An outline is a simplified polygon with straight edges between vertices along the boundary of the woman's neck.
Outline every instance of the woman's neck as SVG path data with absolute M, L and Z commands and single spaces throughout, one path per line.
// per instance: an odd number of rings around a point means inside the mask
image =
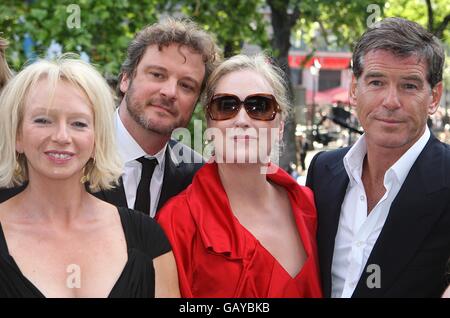
M 88 202 L 91 202 L 92 197 L 85 189 L 85 185 L 78 180 L 47 180 L 39 178 L 33 178 L 23 192 L 17 195 L 14 203 L 17 208 L 20 215 L 38 222 L 40 221 L 48 223 L 60 223 L 68 225 L 74 220 L 78 219 L 85 209 L 84 208 Z
M 232 205 L 237 203 L 244 206 L 247 202 L 249 206 L 265 206 L 269 199 L 272 188 L 271 184 L 266 180 L 266 174 L 261 173 L 261 165 L 255 164 L 218 164 L 218 169 L 220 178 L 229 200 Z

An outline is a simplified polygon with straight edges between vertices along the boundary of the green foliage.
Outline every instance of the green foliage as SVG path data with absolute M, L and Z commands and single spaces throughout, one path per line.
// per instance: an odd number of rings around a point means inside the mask
M 218 42 L 223 49 L 225 58 L 241 52 L 243 43 L 256 44 L 263 48 L 268 48 L 269 43 L 266 30 L 268 25 L 264 20 L 261 11 L 264 1 L 260 0 L 248 0 L 244 1 L 238 0 L 185 0 L 177 2 L 181 5 L 181 12 L 203 26 L 207 30 L 215 34 Z
M 80 0 L 75 4 L 79 6 L 80 20 L 79 27 L 70 27 L 74 20 L 74 9 L 69 6 L 75 2 L 71 0 L 62 0 L 57 2 L 50 0 L 28 1 L 13 1 L 7 0 L 0 4 L 1 17 L 0 22 L 1 35 L 10 41 L 10 48 L 8 52 L 9 62 L 15 70 L 19 69 L 27 59 L 23 46 L 24 38 L 28 35 L 34 42 L 34 51 L 38 57 L 45 57 L 46 52 L 52 41 L 55 41 L 63 46 L 63 52 L 74 52 L 79 53 L 84 52 L 91 58 L 91 62 L 98 65 L 104 73 L 114 74 L 118 71 L 127 46 L 134 33 L 145 25 L 157 21 L 158 0 L 131 1 L 125 0 L 114 1 L 110 0 L 97 1 L 91 0 Z
M 381 18 L 383 12 L 385 0 L 362 0 L 358 1 L 340 0 L 310 0 L 301 2 L 301 16 L 295 28 L 295 34 L 298 39 L 302 38 L 312 49 L 319 50 L 325 49 L 339 51 L 343 50 L 347 51 L 351 50 L 353 44 L 361 35 L 366 29 L 369 23 L 379 20 L 374 18 L 377 12 L 373 9 L 376 5 Z
M 396 16 L 405 18 L 417 22 L 430 31 L 434 33 L 439 27 L 446 17 L 450 16 L 450 2 L 447 0 L 433 0 L 430 2 L 432 7 L 433 22 L 431 28 L 429 26 L 429 18 L 426 1 L 424 0 L 388 0 L 384 16 Z M 444 28 L 444 31 L 440 39 L 450 46 L 450 25 L 447 24 Z
M 10 47 L 7 51 L 7 59 L 13 69 L 19 70 L 30 57 L 26 57 L 23 45 L 25 37 L 29 36 L 34 42 L 33 52 L 39 57 L 45 57 L 48 48 L 53 40 L 63 46 L 63 52 L 85 52 L 105 76 L 116 75 L 124 58 L 127 46 L 135 33 L 146 25 L 155 22 L 163 14 L 188 16 L 215 35 L 226 57 L 240 52 L 244 43 L 259 45 L 262 49 L 269 49 L 283 64 L 287 64 L 287 52 L 290 46 L 289 35 L 293 34 L 292 39 L 302 39 L 313 49 L 350 50 L 354 41 L 365 31 L 373 11 L 368 10 L 370 4 L 379 6 L 381 17 L 390 16 L 402 16 L 428 27 L 427 1 L 431 2 L 433 10 L 433 29 L 437 30 L 450 12 L 450 2 L 446 0 L 256 0 L 139 0 L 59 0 L 1 0 L 0 5 L 0 35 L 10 41 Z M 80 10 L 79 27 L 69 27 L 76 21 L 72 5 L 78 5 Z M 202 107 L 197 107 L 192 119 L 204 119 Z M 445 27 L 442 38 L 448 45 L 450 41 L 450 29 Z M 276 23 L 271 19 L 269 7 L 278 12 Z M 321 38 L 318 34 L 327 35 Z M 283 23 L 284 19 L 290 23 Z

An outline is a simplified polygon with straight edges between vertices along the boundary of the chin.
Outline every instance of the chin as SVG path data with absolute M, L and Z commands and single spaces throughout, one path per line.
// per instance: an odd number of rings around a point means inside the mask
M 377 140 L 376 144 L 382 147 L 387 148 L 396 149 L 404 147 L 412 143 L 411 142 L 411 141 L 405 139 L 393 138 L 387 139 L 389 138 L 384 138 L 386 139 L 381 139 Z
M 231 157 L 231 161 L 227 161 L 231 163 L 242 164 L 254 164 L 259 162 L 259 157 L 257 152 L 250 152 L 247 150 L 241 150 L 243 151 L 238 151 L 230 156 Z

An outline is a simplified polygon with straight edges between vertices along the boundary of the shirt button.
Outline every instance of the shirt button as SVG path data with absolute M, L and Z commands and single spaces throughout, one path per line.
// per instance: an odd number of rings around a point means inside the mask
M 357 247 L 361 247 L 363 244 L 363 242 L 362 241 L 358 241 L 356 244 Z
M 365 196 L 363 195 L 361 195 L 360 198 L 361 201 L 364 201 L 365 200 Z

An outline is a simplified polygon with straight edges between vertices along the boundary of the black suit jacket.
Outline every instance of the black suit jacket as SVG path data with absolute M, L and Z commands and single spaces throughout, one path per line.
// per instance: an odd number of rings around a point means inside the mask
M 450 147 L 440 142 L 432 135 L 430 139 L 412 167 L 398 194 L 392 204 L 386 221 L 369 257 L 352 297 L 439 297 L 446 287 L 446 264 L 450 256 Z M 319 259 L 324 296 L 331 297 L 331 270 L 335 239 L 338 227 L 339 218 L 349 179 L 343 164 L 343 158 L 350 148 L 320 153 L 313 158 L 308 171 L 307 184 L 314 192 L 318 216 L 318 232 L 317 232 Z M 371 264 L 380 265 L 380 288 L 370 288 L 366 282 L 373 271 L 367 268 Z
M 165 155 L 165 165 L 163 183 L 157 209 L 158 210 L 172 197 L 178 194 L 186 188 L 192 181 L 193 176 L 204 163 L 203 158 L 197 153 L 190 148 L 174 140 L 170 140 Z M 120 177 L 119 186 L 111 190 L 92 193 L 98 198 L 117 206 L 127 207 L 127 202 L 121 178 Z M 5 201 L 23 190 L 26 185 L 20 187 L 0 190 L 0 202 Z

